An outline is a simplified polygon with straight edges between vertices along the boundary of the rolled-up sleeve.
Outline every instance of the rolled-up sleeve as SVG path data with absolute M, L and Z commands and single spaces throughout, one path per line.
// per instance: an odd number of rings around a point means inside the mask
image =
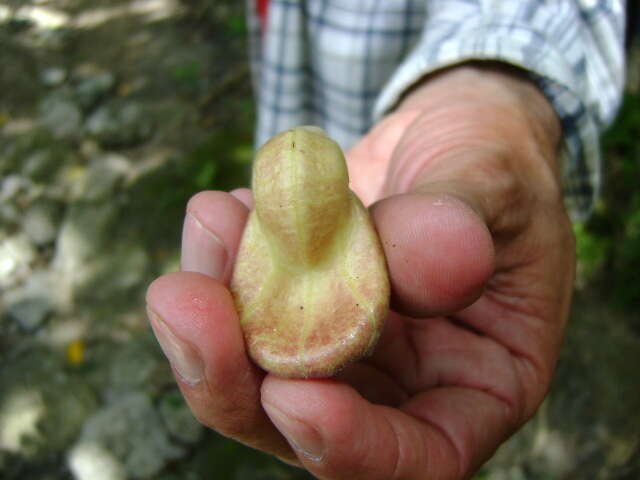
M 581 218 L 591 211 L 601 183 L 601 163 L 599 135 L 614 117 L 620 102 L 624 81 L 624 40 L 625 10 L 624 1 L 572 0 L 541 1 L 535 0 L 504 1 L 500 0 L 433 0 L 428 2 L 423 33 L 412 49 L 383 88 L 375 104 L 374 113 L 378 118 L 394 106 L 405 91 L 430 72 L 472 59 L 500 60 L 527 70 L 549 99 L 561 119 L 564 131 L 561 158 L 566 202 L 575 220 Z

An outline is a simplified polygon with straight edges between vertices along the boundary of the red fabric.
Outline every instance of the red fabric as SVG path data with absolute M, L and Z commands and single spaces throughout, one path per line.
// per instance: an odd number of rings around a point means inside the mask
M 266 26 L 268 12 L 269 0 L 256 0 L 256 8 L 257 12 L 262 28 L 263 32 Z

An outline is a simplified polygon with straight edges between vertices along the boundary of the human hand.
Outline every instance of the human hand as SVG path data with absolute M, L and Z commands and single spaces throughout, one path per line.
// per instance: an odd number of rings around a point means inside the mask
M 536 411 L 550 384 L 568 312 L 573 283 L 574 255 L 573 237 L 560 192 L 555 154 L 560 125 L 542 94 L 524 78 L 493 66 L 469 65 L 445 71 L 416 88 L 347 155 L 353 189 L 371 209 L 389 264 L 393 308 L 373 356 L 348 367 L 335 379 L 291 380 L 268 375 L 249 361 L 228 285 L 236 252 L 251 203 L 250 191 L 204 192 L 190 200 L 183 235 L 182 272 L 163 276 L 150 286 L 147 299 L 151 323 L 172 364 L 180 388 L 198 420 L 221 433 L 299 465 L 321 478 L 352 479 L 467 479 L 515 431 Z

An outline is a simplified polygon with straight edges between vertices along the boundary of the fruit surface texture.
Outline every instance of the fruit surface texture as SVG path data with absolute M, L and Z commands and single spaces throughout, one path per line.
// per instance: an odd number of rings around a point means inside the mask
M 345 365 L 370 353 L 375 345 L 388 312 L 389 282 L 383 250 L 367 210 L 350 189 L 346 163 L 340 147 L 317 127 L 297 127 L 276 135 L 259 149 L 254 163 L 252 184 L 255 208 L 250 214 L 239 249 L 230 287 L 238 310 L 249 356 L 262 368 L 284 378 L 330 377 Z

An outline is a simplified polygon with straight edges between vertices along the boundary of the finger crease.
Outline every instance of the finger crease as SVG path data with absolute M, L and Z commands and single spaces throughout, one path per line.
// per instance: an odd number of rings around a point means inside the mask
M 464 460 L 465 457 L 460 447 L 456 443 L 446 429 L 428 418 L 421 416 L 418 417 L 426 426 L 431 428 L 442 437 L 451 448 L 457 460 L 457 474 L 455 478 L 463 478 L 468 469 L 466 465 L 469 461 Z

